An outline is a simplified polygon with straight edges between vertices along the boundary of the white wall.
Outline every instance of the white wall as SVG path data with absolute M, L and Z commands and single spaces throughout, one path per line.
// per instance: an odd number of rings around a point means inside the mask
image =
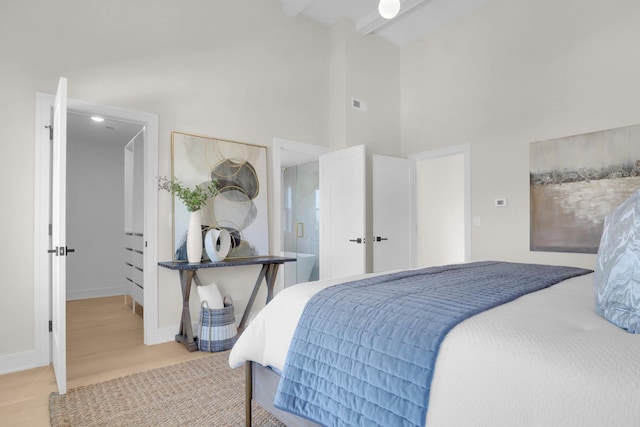
M 124 147 L 128 141 L 110 141 L 83 140 L 71 137 L 67 142 L 67 245 L 75 250 L 67 263 L 67 299 L 79 299 L 123 294 L 124 286 L 124 192 Z
M 338 149 L 364 144 L 368 146 L 368 154 L 376 154 L 394 156 L 400 155 L 400 48 L 377 36 L 364 36 L 355 31 L 355 23 L 343 19 L 331 28 L 330 89 L 331 98 L 330 147 Z M 366 109 L 358 110 L 351 107 L 352 97 L 366 103 Z
M 0 361 L 34 351 L 34 273 L 33 269 L 34 141 L 35 91 L 54 93 L 59 76 L 68 77 L 70 97 L 88 102 L 159 114 L 159 176 L 171 175 L 171 131 L 181 131 L 270 147 L 274 137 L 329 146 L 331 121 L 340 120 L 347 124 L 352 120 L 343 112 L 335 116 L 330 100 L 330 86 L 347 77 L 330 73 L 330 57 L 347 53 L 335 51 L 335 37 L 329 29 L 303 16 L 293 17 L 282 14 L 280 3 L 274 0 L 225 1 L 195 0 L 187 4 L 170 0 L 134 2 L 124 0 L 100 1 L 3 0 L 0 4 L 0 50 L 2 57 L 0 88 L 4 101 L 0 109 L 4 124 L 0 128 L 0 179 L 4 182 L 2 198 L 20 209 L 0 210 L 0 230 L 4 243 L 0 247 L 2 296 L 0 304 Z M 175 335 L 181 308 L 180 289 L 177 272 L 160 269 L 158 275 L 159 326 Z M 365 73 L 372 58 L 387 66 L 382 72 L 397 83 L 384 85 L 399 94 L 399 49 L 380 39 L 356 34 L 350 36 L 360 43 Z M 258 273 L 258 266 L 202 272 L 202 282 L 216 281 L 224 294 L 242 295 L 235 308 L 241 312 Z M 158 259 L 170 261 L 172 254 L 170 194 L 159 193 Z M 377 85 L 368 83 L 357 94 L 374 105 Z M 387 117 L 383 127 L 399 137 L 399 113 Z M 357 126 L 375 129 L 380 116 L 376 113 Z M 383 107 L 397 112 L 400 98 L 396 94 L 394 100 Z M 197 313 L 198 303 L 192 297 L 192 309 Z M 261 292 L 256 307 L 267 297 Z M 395 55 L 386 62 L 385 55 Z
M 465 193 L 464 154 L 455 154 L 453 155 L 416 160 L 416 198 L 418 222 L 417 253 L 417 267 L 423 267 L 437 265 L 460 263 L 465 261 Z
M 432 149 L 469 143 L 471 147 L 472 193 L 472 215 L 481 217 L 481 226 L 472 228 L 472 260 L 494 259 L 574 265 L 594 268 L 594 255 L 529 252 L 529 142 L 640 123 L 640 57 L 637 46 L 640 35 L 640 2 L 633 0 L 568 0 L 562 1 L 494 0 L 478 11 L 403 49 L 402 58 L 402 153 L 406 155 Z M 508 197 L 509 207 L 497 209 L 493 206 L 494 198 Z

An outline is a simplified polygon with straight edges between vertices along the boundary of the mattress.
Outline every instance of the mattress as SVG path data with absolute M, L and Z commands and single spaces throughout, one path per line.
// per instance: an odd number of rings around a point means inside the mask
M 559 426 L 640 425 L 640 371 L 637 360 L 640 350 L 640 335 L 629 334 L 595 314 L 594 302 L 593 273 L 568 280 L 467 319 L 451 330 L 442 343 L 436 364 L 427 416 L 427 426 Z M 298 285 L 285 289 L 262 310 L 243 333 L 230 354 L 230 366 L 237 367 L 250 360 L 281 371 L 285 363 L 288 347 L 305 304 L 313 294 L 326 287 L 364 276 L 355 276 L 341 280 L 328 280 Z

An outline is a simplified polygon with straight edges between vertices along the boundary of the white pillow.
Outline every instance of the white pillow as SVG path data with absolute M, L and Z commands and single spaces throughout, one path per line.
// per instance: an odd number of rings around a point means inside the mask
M 640 333 L 640 191 L 638 191 L 614 211 L 607 215 L 605 219 L 604 228 L 598 252 L 598 258 L 594 276 L 597 313 L 618 326 L 632 333 Z
M 205 301 L 207 302 L 207 307 L 211 309 L 220 309 L 224 307 L 223 299 L 216 284 L 211 282 L 210 284 L 201 286 L 196 286 L 198 294 L 201 304 Z

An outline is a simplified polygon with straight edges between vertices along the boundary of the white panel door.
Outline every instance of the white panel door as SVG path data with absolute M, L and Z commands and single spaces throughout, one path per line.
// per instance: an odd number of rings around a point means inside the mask
M 52 320 L 53 324 L 52 333 L 52 360 L 59 393 L 66 394 L 66 262 L 67 249 L 66 244 L 66 150 L 67 104 L 67 82 L 66 78 L 60 78 L 54 105 L 52 165 L 52 244 L 54 252 L 52 254 Z
M 320 279 L 336 277 L 342 277 L 366 272 L 366 246 L 365 242 L 366 228 L 366 212 L 365 147 L 361 145 L 319 156 L 320 224 Z
M 372 243 L 373 251 L 373 271 L 377 272 L 400 269 L 407 269 L 415 266 L 415 238 L 416 232 L 415 211 L 415 192 L 416 174 L 415 160 L 375 155 L 372 158 L 372 195 L 373 239 Z

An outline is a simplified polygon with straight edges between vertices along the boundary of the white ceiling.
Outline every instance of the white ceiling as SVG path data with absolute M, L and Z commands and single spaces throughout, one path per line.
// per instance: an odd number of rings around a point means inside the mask
M 283 12 L 292 16 L 302 14 L 330 27 L 343 18 L 351 19 L 356 25 L 356 29 L 364 34 L 375 33 L 395 44 L 403 46 L 451 22 L 484 6 L 490 0 L 400 0 L 401 6 L 399 15 L 390 21 L 380 17 L 377 9 L 379 0 L 279 0 L 282 5 Z

